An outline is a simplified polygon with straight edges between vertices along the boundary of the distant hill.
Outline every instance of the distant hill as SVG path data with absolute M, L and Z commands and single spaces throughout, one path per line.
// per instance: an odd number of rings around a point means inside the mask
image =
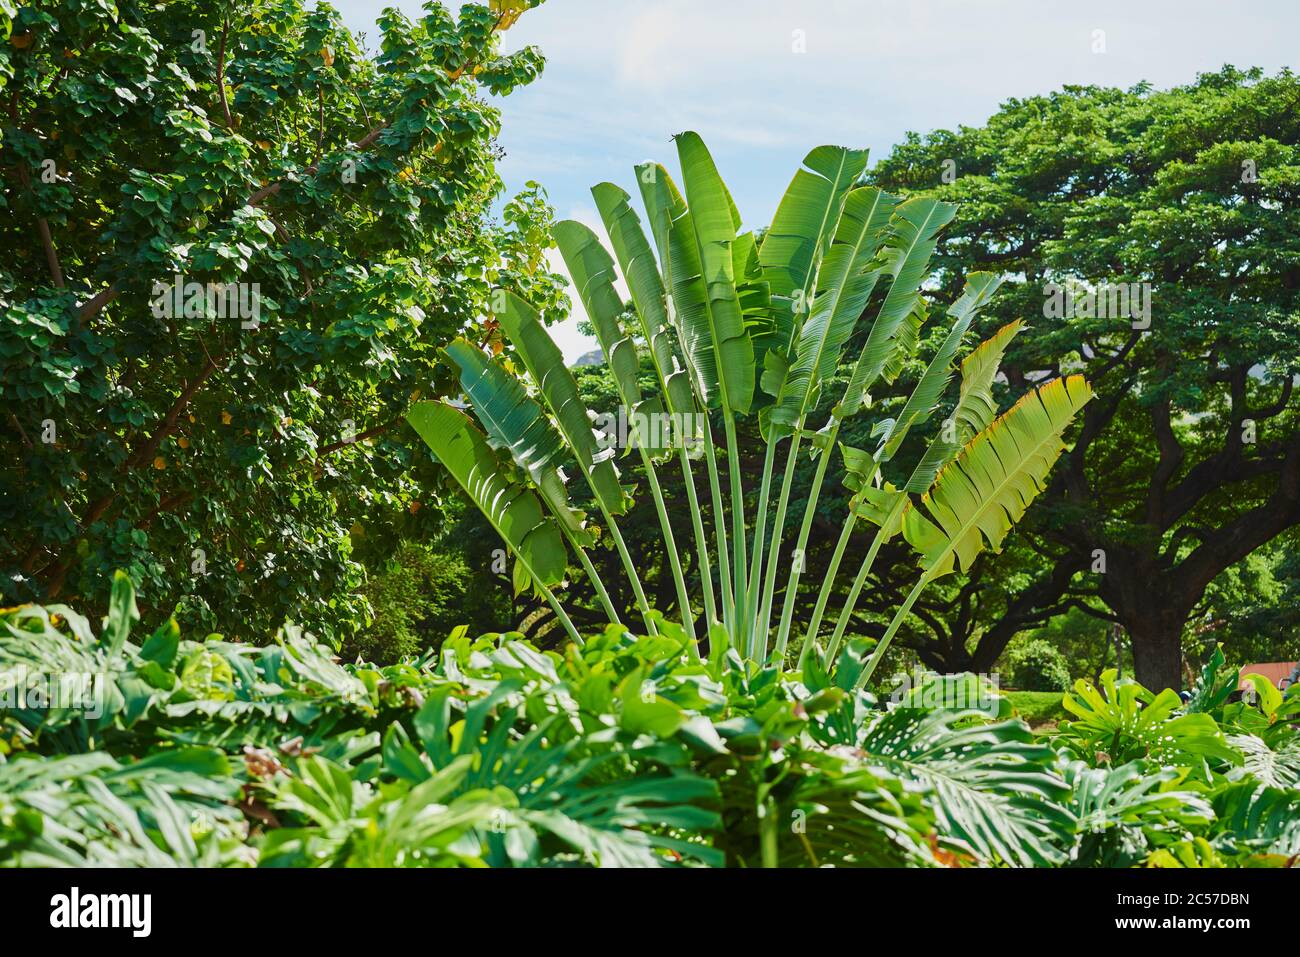
M 586 353 L 582 355 L 573 363 L 573 367 L 595 366 L 605 364 L 605 359 L 603 353 L 598 349 Z

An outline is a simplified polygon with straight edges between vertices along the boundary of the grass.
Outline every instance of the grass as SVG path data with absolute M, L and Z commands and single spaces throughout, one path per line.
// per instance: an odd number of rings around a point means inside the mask
M 1049 725 L 1054 727 L 1056 722 L 1070 717 L 1062 706 L 1063 692 L 1007 691 L 1006 696 L 1009 700 L 1016 714 L 1022 718 L 1034 729 Z

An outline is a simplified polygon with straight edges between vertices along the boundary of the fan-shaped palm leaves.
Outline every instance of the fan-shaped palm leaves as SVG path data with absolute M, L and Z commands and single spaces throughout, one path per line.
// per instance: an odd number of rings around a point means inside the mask
M 806 667 L 849 536 L 864 519 L 876 534 L 822 661 L 828 671 L 880 544 L 900 534 L 920 553 L 921 573 L 856 682 L 864 685 L 925 585 L 1000 543 L 1034 498 L 1064 446 L 1063 432 L 1092 393 L 1080 377 L 1048 381 L 998 418 L 992 387 L 1001 356 L 1021 324 L 1006 327 L 962 361 L 960 393 L 937 438 L 917 454 L 910 477 L 899 488 L 885 481 L 881 469 L 903 451 L 906 438 L 939 408 L 977 313 L 997 291 L 999 277 L 977 272 L 951 307 L 931 359 L 897 416 L 876 422 L 877 448 L 868 452 L 840 444 L 840 425 L 872 406 L 868 390 L 892 381 L 919 350 L 928 309 L 922 290 L 941 231 L 956 207 L 930 199 L 900 200 L 861 182 L 866 152 L 824 145 L 810 152 L 791 182 L 769 229 L 750 233 L 700 136 L 688 132 L 676 138 L 683 188 L 657 163 L 636 167 L 646 226 L 632 209 L 628 192 L 605 182 L 592 189 L 612 253 L 591 229 L 574 221 L 557 224 L 554 236 L 594 327 L 629 419 L 666 414 L 671 427 L 653 430 L 662 440 L 637 442 L 643 477 L 654 500 L 677 598 L 675 612 L 696 651 L 698 636 L 709 636 L 711 656 L 733 647 L 744 663 L 784 659 L 794 632 L 793 612 L 810 529 L 829 460 L 842 453 L 849 468 L 845 524 L 802 647 Z M 636 489 L 615 467 L 612 449 L 599 449 L 573 379 L 533 308 L 504 290 L 497 317 L 529 377 L 526 385 L 462 340 L 446 350 L 468 400 L 503 462 L 463 414 L 439 402 L 417 404 L 410 419 L 506 539 L 529 580 L 569 627 L 557 602 L 566 544 L 589 577 L 613 621 L 618 616 L 585 553 L 597 539 L 568 501 L 559 464 L 571 464 L 591 495 L 620 557 L 648 631 L 659 628 L 617 525 Z M 755 510 L 748 516 L 735 422 L 756 415 L 766 445 Z M 784 559 L 792 480 L 801 453 L 820 457 L 792 549 Z M 670 523 L 658 473 L 677 458 L 693 517 L 689 528 Z M 686 421 L 700 421 L 708 492 L 696 490 Z M 781 618 L 773 636 L 772 616 L 782 567 L 788 567 Z M 720 475 L 714 423 L 725 437 L 726 481 Z M 654 389 L 638 377 L 643 352 L 654 371 Z M 700 501 L 713 503 L 712 541 L 700 513 Z M 629 308 L 615 288 L 621 270 L 632 298 Z M 694 593 L 680 560 L 694 554 Z M 839 396 L 826 394 L 837 375 L 846 384 Z M 689 533 L 694 547 L 678 549 L 678 538 Z M 780 443 L 787 443 L 783 468 L 777 468 Z M 855 356 L 844 353 L 854 340 L 862 343 Z

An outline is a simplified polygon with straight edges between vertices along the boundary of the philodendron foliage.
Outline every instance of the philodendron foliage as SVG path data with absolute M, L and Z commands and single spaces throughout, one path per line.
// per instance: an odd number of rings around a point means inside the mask
M 848 646 L 833 677 L 812 657 L 799 681 L 777 670 L 691 660 L 683 627 L 664 618 L 653 637 L 614 624 L 558 651 L 540 651 L 516 633 L 470 636 L 458 628 L 436 651 L 389 666 L 336 662 L 332 650 L 296 626 L 287 626 L 265 647 L 184 635 L 173 620 L 142 629 L 130 579 L 119 572 L 101 628 L 63 605 L 0 609 L 0 868 L 41 866 L 482 867 L 1291 866 L 1300 854 L 1300 685 L 1283 692 L 1257 677 L 1253 701 L 1228 702 L 1237 674 L 1216 651 L 1186 704 L 1105 673 L 1097 686 L 1081 680 L 1063 704 L 1077 719 L 1040 738 L 1015 718 L 1010 701 L 969 675 L 924 680 L 886 710 L 870 691 L 852 689 L 865 662 Z
M 609 244 L 580 222 L 559 222 L 553 234 L 603 350 L 633 430 L 640 477 L 618 469 L 614 450 L 602 446 L 563 357 L 531 304 L 502 289 L 494 299 L 495 314 L 516 358 L 508 364 L 459 339 L 444 350 L 478 422 L 448 402 L 414 405 L 408 419 L 495 527 L 516 557 L 515 582 L 542 595 L 575 643 L 583 642 L 557 594 L 573 556 L 589 578 L 612 624 L 620 617 L 586 552 L 606 535 L 618 551 L 644 627 L 654 635 L 667 620 L 651 607 L 617 523 L 636 494 L 647 488 L 655 504 L 677 598 L 675 612 L 694 656 L 723 657 L 731 647 L 743 662 L 783 662 L 792 643 L 794 599 L 828 461 L 841 454 L 847 467 L 843 528 L 801 648 L 800 667 L 818 654 L 823 669 L 833 670 L 853 607 L 881 545 L 899 534 L 918 552 L 918 577 L 855 681 L 865 685 L 924 586 L 1000 544 L 1034 498 L 1063 447 L 1062 433 L 1092 392 L 1078 375 L 1046 381 L 998 417 L 991 389 L 1001 356 L 1021 323 L 1008 324 L 960 361 L 960 394 L 930 446 L 903 451 L 908 433 L 937 413 L 974 318 L 999 288 L 999 276 L 973 272 L 943 318 L 930 319 L 923 292 L 939 232 L 954 216 L 955 206 L 924 197 L 905 201 L 860 182 L 867 165 L 866 151 L 822 145 L 805 156 L 766 231 L 748 231 L 702 139 L 692 132 L 676 137 L 682 187 L 661 164 L 643 164 L 634 171 L 646 218 L 637 215 L 630 194 L 607 182 L 592 189 Z M 873 423 L 874 449 L 852 448 L 838 439 L 846 418 L 872 414 L 872 390 L 887 387 L 916 352 L 926 320 L 943 323 L 940 343 L 899 413 Z M 822 618 L 850 536 L 861 525 L 874 537 L 846 602 L 823 644 Z M 766 447 L 755 507 L 747 515 L 736 420 L 756 416 Z M 693 520 L 690 527 L 672 527 L 656 473 L 660 468 L 681 468 Z M 800 454 L 817 456 L 814 480 L 797 525 L 790 504 L 792 480 Z M 566 475 L 588 487 L 600 520 L 591 519 L 572 505 Z M 905 453 L 916 463 L 901 487 L 883 480 L 882 465 Z M 682 572 L 679 549 L 693 549 L 700 574 L 694 593 Z M 643 353 L 654 369 L 654 389 L 637 377 Z M 698 502 L 708 495 L 716 527 L 706 530 Z M 837 371 L 848 375 L 842 393 L 828 387 Z M 631 296 L 631 310 L 615 287 L 621 275 Z

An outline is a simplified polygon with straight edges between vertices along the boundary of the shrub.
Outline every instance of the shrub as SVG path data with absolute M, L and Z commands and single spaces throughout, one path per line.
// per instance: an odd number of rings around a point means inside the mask
M 505 589 L 481 586 L 482 577 L 472 574 L 463 551 L 455 551 L 439 546 L 404 540 L 386 564 L 367 584 L 365 594 L 373 610 L 373 620 L 344 645 L 344 657 L 364 659 L 379 664 L 391 664 L 403 658 L 438 648 L 455 627 L 466 626 L 472 635 L 492 630 L 490 623 L 510 612 Z
M 1065 657 L 1054 645 L 1042 639 L 1032 639 L 1014 647 L 1008 652 L 1007 661 L 1011 685 L 1019 690 L 1032 691 L 1069 691 L 1071 678 Z
M 119 574 L 102 631 L 63 605 L 0 610 L 0 866 L 646 866 L 1169 866 L 1197 864 L 1284 866 L 1300 849 L 1300 751 L 1293 725 L 1300 696 L 1260 684 L 1259 704 L 1229 703 L 1217 692 L 1233 675 L 1220 659 L 1208 667 L 1203 691 L 1183 708 L 1171 691 L 1158 696 L 1106 673 L 1098 689 L 1081 680 L 1066 705 L 1079 717 L 1056 738 L 1036 740 L 1022 722 L 921 699 L 885 711 L 869 691 L 854 689 L 870 649 L 857 641 L 844 650 L 832 679 L 814 657 L 797 681 L 774 662 L 749 670 L 691 659 L 685 631 L 659 617 L 657 636 L 639 636 L 615 625 L 555 652 L 542 652 L 513 634 L 451 637 L 439 653 L 388 667 L 340 663 L 308 634 L 287 626 L 268 647 L 183 637 L 173 621 L 141 635 L 131 581 Z M 18 694 L 13 680 L 68 673 L 99 675 L 98 709 Z

